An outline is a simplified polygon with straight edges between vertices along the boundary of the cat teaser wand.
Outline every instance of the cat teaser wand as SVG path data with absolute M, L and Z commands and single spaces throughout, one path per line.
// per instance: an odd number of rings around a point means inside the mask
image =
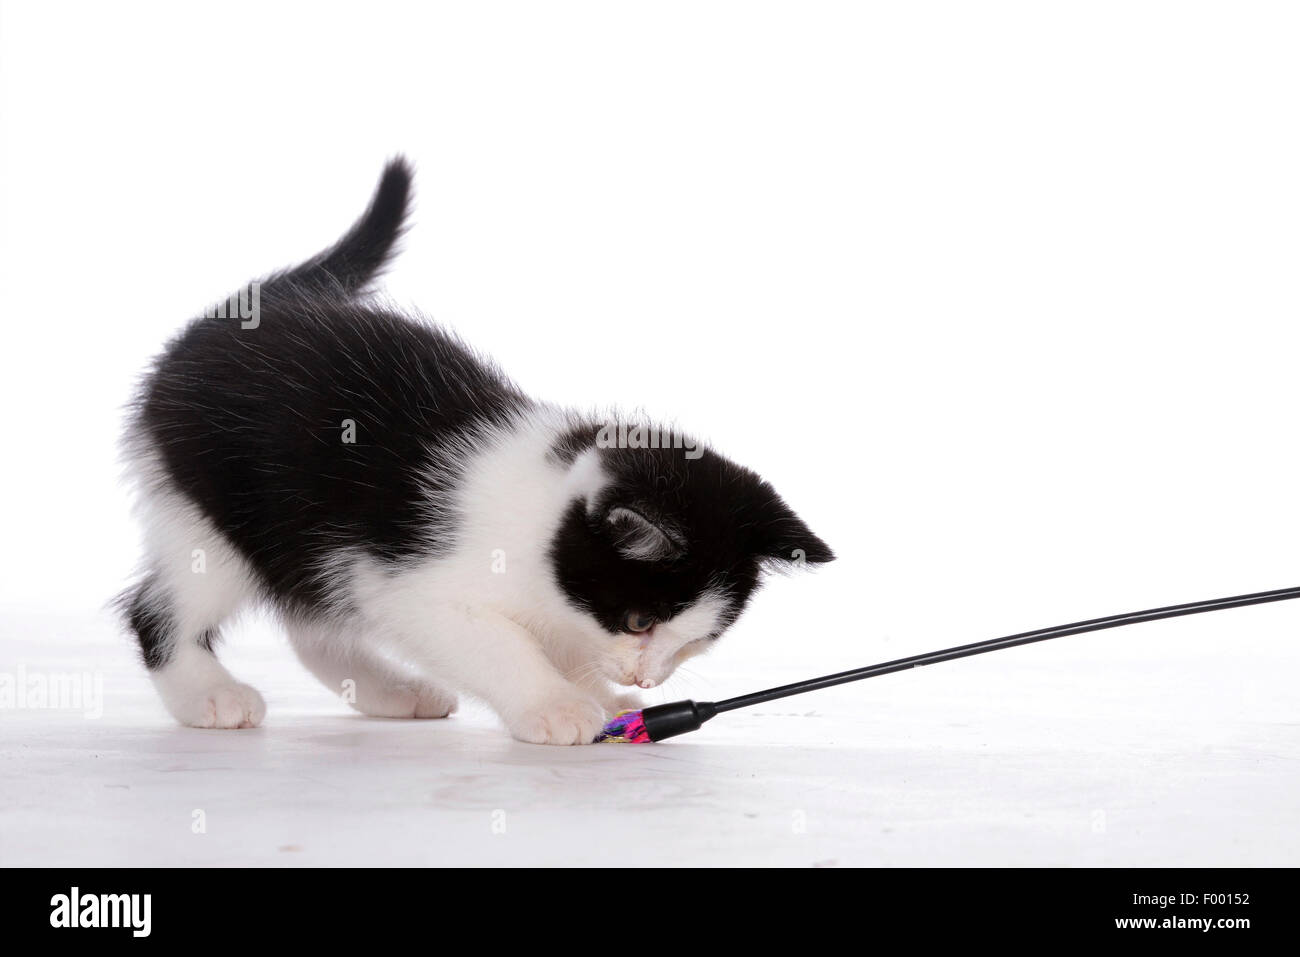
M 650 743 L 696 730 L 718 714 L 786 697 L 913 668 L 1057 638 L 1139 623 L 1270 602 L 1300 598 L 1300 587 L 1295 587 L 1116 615 L 1007 636 L 922 654 L 786 685 L 717 702 L 698 702 L 686 700 L 620 713 L 604 726 L 595 742 Z

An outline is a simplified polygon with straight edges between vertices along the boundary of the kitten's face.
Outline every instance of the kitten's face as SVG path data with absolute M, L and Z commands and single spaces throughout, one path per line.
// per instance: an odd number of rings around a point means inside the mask
M 703 651 L 738 617 L 758 584 L 764 566 L 780 563 L 799 564 L 830 562 L 834 556 L 758 475 L 707 450 L 647 449 L 594 448 L 582 454 L 596 457 L 605 482 L 593 496 L 572 501 L 550 547 L 555 580 L 571 605 L 590 616 L 600 627 L 589 651 L 611 681 L 648 688 L 662 683 L 682 662 Z

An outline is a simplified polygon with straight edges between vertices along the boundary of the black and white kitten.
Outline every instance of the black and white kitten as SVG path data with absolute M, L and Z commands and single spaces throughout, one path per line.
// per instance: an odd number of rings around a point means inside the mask
M 214 655 L 221 626 L 243 607 L 261 602 L 277 611 L 302 662 L 323 682 L 367 715 L 435 718 L 452 713 L 460 690 L 487 701 L 518 740 L 551 744 L 587 744 L 618 707 L 634 707 L 612 685 L 655 687 L 686 659 L 705 650 L 741 613 L 767 565 L 829 562 L 834 556 L 759 476 L 686 438 L 644 423 L 608 422 L 529 399 L 493 366 L 445 330 L 365 301 L 362 294 L 384 265 L 403 227 L 412 176 L 401 159 L 389 163 L 368 211 L 336 245 L 297 268 L 270 276 L 189 325 L 167 348 L 144 383 L 125 442 L 145 529 L 145 574 L 121 599 L 153 680 L 170 712 L 185 725 L 225 728 L 254 727 L 265 717 L 263 697 L 228 673 Z

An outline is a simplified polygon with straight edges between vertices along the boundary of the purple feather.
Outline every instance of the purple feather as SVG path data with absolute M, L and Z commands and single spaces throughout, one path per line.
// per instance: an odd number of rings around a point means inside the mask
M 645 726 L 641 710 L 621 711 L 607 723 L 595 739 L 594 743 L 608 742 L 623 743 L 653 743 Z

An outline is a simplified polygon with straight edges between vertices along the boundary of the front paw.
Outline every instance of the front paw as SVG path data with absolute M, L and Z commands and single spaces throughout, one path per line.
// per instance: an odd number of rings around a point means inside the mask
M 641 695 L 634 692 L 614 694 L 610 704 L 610 714 L 616 714 L 625 711 L 642 710 L 645 706 Z
M 266 706 L 260 693 L 250 686 L 232 680 L 213 687 L 194 697 L 171 706 L 172 713 L 182 723 L 189 726 L 208 729 L 243 729 L 254 728 L 260 725 L 266 713 Z
M 551 745 L 576 745 L 592 743 L 606 721 L 606 711 L 595 698 L 574 694 L 548 701 L 540 705 L 523 710 L 507 719 L 507 724 L 513 737 L 524 742 Z
M 616 688 L 606 687 L 602 688 L 592 689 L 592 693 L 605 709 L 607 719 L 623 711 L 639 710 L 644 707 L 641 695 L 634 692 L 619 692 Z

